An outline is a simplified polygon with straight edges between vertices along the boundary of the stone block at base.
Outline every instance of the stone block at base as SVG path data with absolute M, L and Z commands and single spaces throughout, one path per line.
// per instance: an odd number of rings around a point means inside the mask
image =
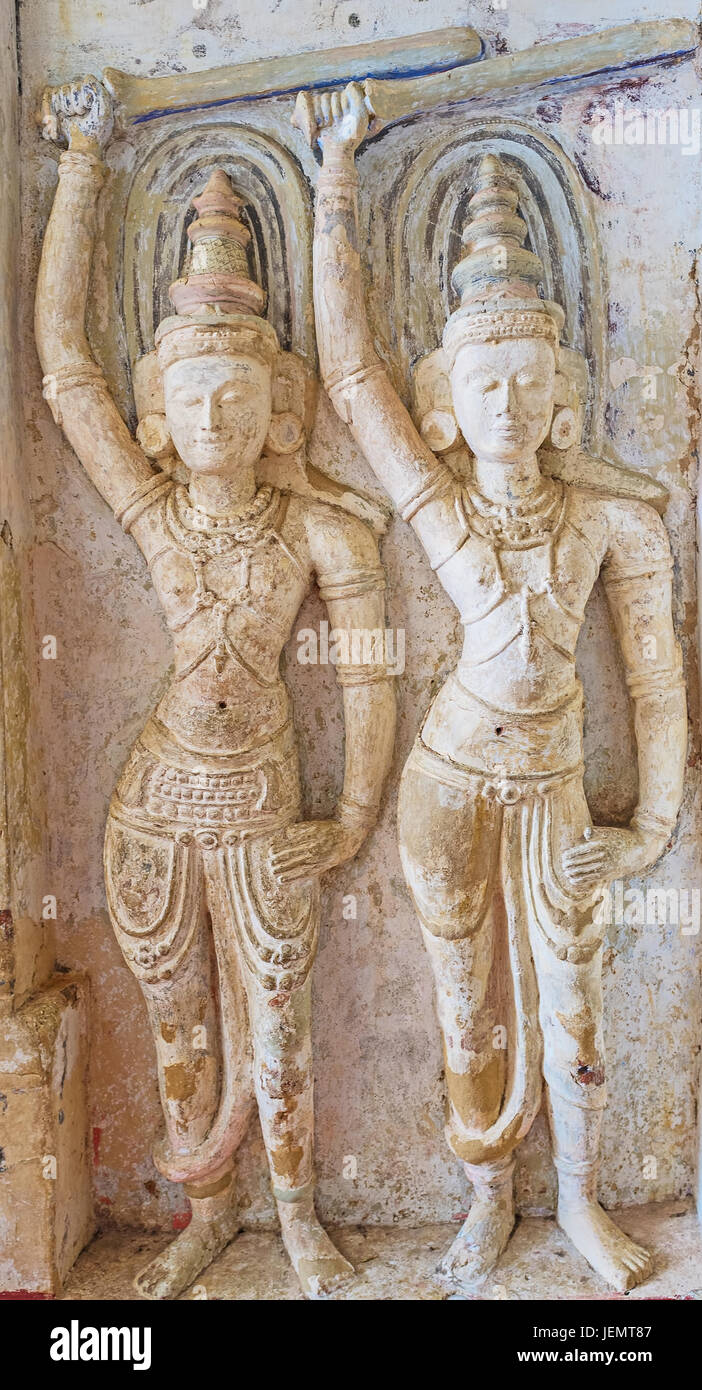
M 86 975 L 57 975 L 49 985 L 15 1012 L 3 1016 L 0 1032 L 0 1297 L 58 1295 L 64 1278 L 94 1231 L 88 1139 L 86 1080 L 88 1049 L 88 983 Z

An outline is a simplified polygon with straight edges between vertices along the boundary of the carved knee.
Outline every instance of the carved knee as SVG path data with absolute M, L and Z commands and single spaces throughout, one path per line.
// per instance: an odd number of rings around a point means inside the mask
M 447 874 L 438 869 L 416 861 L 401 847 L 400 853 L 404 874 L 422 925 L 431 935 L 450 940 L 460 940 L 474 933 L 483 921 L 489 904 L 487 879 L 466 881 L 465 871 Z

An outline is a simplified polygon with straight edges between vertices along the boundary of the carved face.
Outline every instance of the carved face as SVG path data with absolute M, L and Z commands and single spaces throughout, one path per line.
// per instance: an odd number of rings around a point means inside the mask
M 260 456 L 271 420 L 272 383 L 270 369 L 256 357 L 208 354 L 174 362 L 164 371 L 164 393 L 167 424 L 176 449 L 185 466 L 195 473 L 225 475 L 257 461 Z
M 465 440 L 476 456 L 506 463 L 516 462 L 535 453 L 546 437 L 551 424 L 555 378 L 555 353 L 548 340 L 537 338 L 519 338 L 491 342 L 466 344 L 458 352 L 450 378 L 454 411 Z

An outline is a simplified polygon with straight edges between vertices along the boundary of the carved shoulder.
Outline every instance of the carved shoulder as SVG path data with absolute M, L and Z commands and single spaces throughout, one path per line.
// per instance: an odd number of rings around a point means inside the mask
M 165 473 L 161 479 L 162 486 L 154 488 L 152 494 L 143 499 L 142 508 L 126 528 L 132 534 L 149 565 L 157 556 L 174 547 L 174 540 L 166 522 L 166 511 L 167 499 L 174 485 Z
M 616 497 L 589 489 L 566 484 L 568 501 L 566 517 L 570 530 L 575 532 L 601 569 L 605 582 L 669 568 L 671 561 L 668 535 L 659 515 L 652 505 L 639 499 Z
M 671 573 L 672 559 L 669 538 L 664 523 L 651 505 L 641 501 L 613 498 L 603 502 L 607 520 L 607 541 L 603 564 L 603 578 L 609 582 L 642 576 Z
M 341 508 L 316 500 L 308 503 L 299 499 L 298 504 L 304 508 L 304 529 L 311 565 L 317 575 L 342 572 L 377 570 L 380 564 L 377 542 L 372 530 L 360 519 Z

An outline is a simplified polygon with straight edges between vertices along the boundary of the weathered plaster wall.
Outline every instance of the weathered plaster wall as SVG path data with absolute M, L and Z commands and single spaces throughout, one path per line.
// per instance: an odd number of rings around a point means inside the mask
M 33 509 L 38 532 L 34 582 L 40 632 L 58 637 L 58 660 L 41 664 L 50 820 L 50 891 L 58 896 L 60 959 L 88 969 L 94 982 L 91 1087 L 97 1193 L 105 1213 L 123 1221 L 180 1223 L 183 1200 L 156 1177 L 148 1152 L 160 1120 L 151 1042 L 138 989 L 124 966 L 107 922 L 101 874 L 101 842 L 108 796 L 129 749 L 164 686 L 170 656 L 166 632 L 141 559 L 83 476 L 40 397 L 40 373 L 32 345 L 30 293 L 55 180 L 55 152 L 40 144 L 29 119 L 41 85 L 109 65 L 154 75 L 470 21 L 499 53 L 635 18 L 695 17 L 695 3 L 635 5 L 624 0 L 572 8 L 588 21 L 563 21 L 563 4 L 516 0 L 505 10 L 431 0 L 399 5 L 272 0 L 233 8 L 217 0 L 195 11 L 188 0 L 117 1 L 101 10 L 90 0 L 23 0 L 21 26 L 25 105 L 23 119 L 25 289 L 22 368 L 31 451 Z M 315 986 L 319 1172 L 323 1215 L 370 1222 L 446 1219 L 466 1209 L 467 1187 L 443 1141 L 441 1054 L 433 1014 L 430 976 L 396 855 L 394 817 L 398 776 L 424 709 L 458 652 L 458 626 L 408 528 L 394 521 L 382 550 L 389 577 L 388 623 L 407 632 L 407 670 L 398 683 L 400 722 L 395 762 L 381 826 L 355 863 L 329 880 Z M 585 123 L 588 107 L 613 86 L 508 100 L 501 110 L 557 141 L 582 172 L 601 248 L 609 313 L 608 363 L 603 384 L 605 438 L 627 463 L 652 471 L 672 491 L 667 520 L 676 556 L 676 620 L 685 644 L 693 730 L 697 725 L 694 539 L 696 392 L 690 367 L 697 303 L 692 271 L 699 238 L 699 162 L 676 150 L 596 146 Z M 690 1191 L 693 1175 L 697 1056 L 701 1031 L 697 940 L 672 926 L 621 926 L 611 928 L 605 981 L 611 1086 L 601 1187 L 607 1203 L 648 1200 Z M 630 721 L 604 602 L 594 596 L 579 661 L 588 696 L 588 787 L 596 819 L 625 818 L 635 798 Z M 341 783 L 341 705 L 331 671 L 297 667 L 293 642 L 288 652 L 311 811 L 328 810 Z M 685 806 L 673 848 L 650 878 L 666 887 L 694 889 L 700 882 L 699 747 L 693 735 Z M 424 129 L 417 123 L 388 132 L 362 156 L 365 218 L 397 169 L 398 150 L 419 151 Z M 313 461 L 377 495 L 371 475 L 323 401 L 313 441 Z M 689 66 L 637 75 L 621 93 L 645 105 L 701 105 L 697 80 Z M 539 1123 L 521 1154 L 522 1204 L 542 1209 L 552 1203 L 553 1179 L 543 1125 Z M 251 1213 L 270 1213 L 260 1138 L 253 1132 L 240 1165 Z M 238 107 L 236 121 L 286 130 L 291 101 L 267 115 L 256 105 Z M 647 401 L 638 369 L 660 368 L 656 400 Z M 464 119 L 456 112 L 430 118 L 425 129 L 435 136 Z M 133 137 L 110 156 L 116 169 L 135 157 Z M 342 897 L 357 895 L 358 919 L 343 920 Z M 313 599 L 299 617 L 304 628 L 323 615 Z M 313 160 L 296 144 L 296 156 L 312 178 Z M 356 1158 L 356 1180 L 344 1177 L 346 1157 Z M 495 114 L 493 105 L 471 110 L 470 120 Z M 391 305 L 394 317 L 408 313 L 409 300 Z M 107 335 L 98 301 L 95 332 Z
M 16 1005 L 45 979 L 53 963 L 50 926 L 40 927 L 44 840 L 43 795 L 35 725 L 31 721 L 32 692 L 36 687 L 37 652 L 31 613 L 31 545 L 33 522 L 22 458 L 21 361 L 18 295 L 20 252 L 20 122 L 13 6 L 3 0 L 0 52 L 0 159 L 3 171 L 3 194 L 0 204 L 0 412 L 3 428 L 0 480 L 0 608 L 3 750 L 0 754 L 2 769 L 2 833 L 0 837 L 0 907 L 12 914 L 11 969 L 6 992 L 0 982 L 0 995 L 13 993 Z
M 44 920 L 41 903 L 47 890 L 43 764 L 37 710 L 39 656 L 33 613 L 33 514 L 29 501 L 22 424 L 22 363 L 18 295 L 21 233 L 20 210 L 20 114 L 13 3 L 0 0 L 0 162 L 3 174 L 0 204 L 0 418 L 2 425 L 0 480 L 0 1296 L 21 1293 L 53 1294 L 93 1230 L 91 1181 L 85 1142 L 87 1127 L 86 1085 L 87 993 L 85 978 L 63 974 L 52 980 L 55 958 L 51 916 Z

